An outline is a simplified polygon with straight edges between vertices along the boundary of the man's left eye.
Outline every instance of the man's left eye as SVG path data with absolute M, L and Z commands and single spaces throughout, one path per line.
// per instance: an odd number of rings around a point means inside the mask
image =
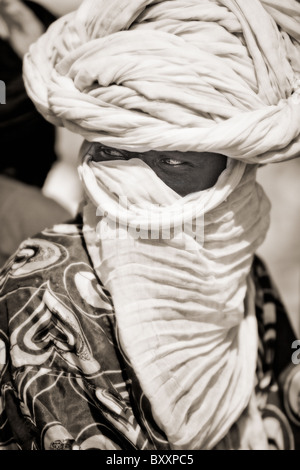
M 172 166 L 178 166 L 183 165 L 187 162 L 185 162 L 174 159 L 169 158 L 167 159 L 162 160 L 162 162 Z

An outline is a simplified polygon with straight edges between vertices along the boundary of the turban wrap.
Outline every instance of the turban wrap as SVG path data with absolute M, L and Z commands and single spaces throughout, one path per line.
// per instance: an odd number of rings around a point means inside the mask
M 257 348 L 252 283 L 249 275 L 254 252 L 263 240 L 268 226 L 269 203 L 255 180 L 257 164 L 287 160 L 299 156 L 300 104 L 299 90 L 300 66 L 299 30 L 300 6 L 295 0 L 251 0 L 133 0 L 86 0 L 77 11 L 58 20 L 32 47 L 24 62 L 24 78 L 29 95 L 46 119 L 82 135 L 85 140 L 131 151 L 170 150 L 220 153 L 229 157 L 227 167 L 213 188 L 181 198 L 169 188 L 140 160 L 98 163 L 86 157 L 79 170 L 89 200 L 84 211 L 85 239 L 94 268 L 113 299 L 121 348 L 130 362 L 150 403 L 153 416 L 174 449 L 210 449 L 218 444 L 246 409 L 257 410 L 253 395 Z M 126 194 L 133 209 L 121 210 L 121 220 L 143 221 L 145 202 L 159 208 L 154 220 L 168 216 L 164 209 L 174 207 L 177 217 L 182 208 L 197 207 L 204 219 L 204 243 L 193 250 L 186 249 L 193 241 L 191 233 L 184 233 L 181 240 L 121 240 L 98 238 L 95 206 L 116 213 L 120 206 L 117 197 Z M 249 448 L 264 447 L 263 430 L 262 423 L 253 430 Z M 106 228 L 102 217 L 99 229 Z M 252 423 L 259 421 L 254 411 Z
M 43 115 L 54 124 L 62 125 L 79 134 L 89 141 L 98 141 L 114 147 L 143 152 L 151 149 L 164 150 L 215 152 L 252 163 L 263 163 L 288 159 L 299 155 L 300 103 L 299 93 L 300 67 L 299 29 L 300 5 L 294 0 L 254 0 L 247 2 L 240 0 L 178 0 L 174 1 L 133 0 L 112 0 L 108 2 L 97 0 L 86 0 L 78 11 L 60 19 L 49 30 L 32 48 L 25 61 L 25 81 L 29 95 Z

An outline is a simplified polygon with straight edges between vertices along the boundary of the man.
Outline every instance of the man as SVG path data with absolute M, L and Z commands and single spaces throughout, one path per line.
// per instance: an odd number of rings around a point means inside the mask
M 246 3 L 240 0 L 198 1 L 99 1 L 86 0 L 76 13 L 56 22 L 32 48 L 25 60 L 24 74 L 27 91 L 40 112 L 52 123 L 63 125 L 85 137 L 79 170 L 86 196 L 77 224 L 55 227 L 24 243 L 2 273 L 1 335 L 7 359 L 3 360 L 3 389 L 6 442 L 17 442 L 22 448 L 141 449 L 248 449 L 293 448 L 299 445 L 297 396 L 299 388 L 299 368 L 291 363 L 290 348 L 294 338 L 282 306 L 255 251 L 266 236 L 270 205 L 256 179 L 257 164 L 286 160 L 299 155 L 299 104 L 297 94 L 299 67 L 299 4 L 291 0 L 283 6 L 274 1 Z

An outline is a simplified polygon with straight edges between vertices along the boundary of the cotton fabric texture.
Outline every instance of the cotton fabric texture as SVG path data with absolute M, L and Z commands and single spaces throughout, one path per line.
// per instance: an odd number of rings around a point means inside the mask
M 249 162 L 261 163 L 285 160 L 297 156 L 300 150 L 299 75 L 300 71 L 299 32 L 300 4 L 294 0 L 281 1 L 275 0 L 245 2 L 241 0 L 178 0 L 174 1 L 114 0 L 108 3 L 100 0 L 86 0 L 76 12 L 60 19 L 32 48 L 25 61 L 25 81 L 28 93 L 42 114 L 56 125 L 63 125 L 80 134 L 90 141 L 98 141 L 114 147 L 145 152 L 149 149 L 217 152 Z
M 156 174 L 138 158 L 127 161 L 117 161 L 102 163 L 86 162 L 81 169 L 82 180 L 90 201 L 84 209 L 84 236 L 95 270 L 112 296 L 117 320 L 120 345 L 133 367 L 143 390 L 150 402 L 155 420 L 166 435 L 173 449 L 189 449 L 212 448 L 222 439 L 247 406 L 253 392 L 257 353 L 257 337 L 253 287 L 249 276 L 254 252 L 261 242 L 268 228 L 269 203 L 259 186 L 255 184 L 255 169 L 240 162 L 231 162 L 214 187 L 182 198 L 162 182 Z M 154 220 L 169 221 L 168 213 L 183 217 L 187 214 L 190 225 L 198 225 L 197 230 L 203 230 L 203 240 L 196 241 L 192 227 L 175 219 L 176 234 L 171 234 L 164 239 L 163 232 L 154 238 L 146 232 L 143 240 L 130 233 L 130 226 L 139 230 Z M 105 201 L 109 196 L 111 201 L 118 194 L 127 194 L 129 209 L 125 211 L 128 223 L 121 224 L 120 234 L 113 229 L 111 236 L 105 234 L 107 219 L 98 217 L 96 208 L 100 207 L 117 221 L 123 222 L 122 215 L 115 214 Z M 255 431 L 261 435 L 260 446 L 267 446 L 261 422 Z M 144 208 L 148 201 L 148 207 L 156 207 L 160 217 Z M 190 206 L 197 208 L 199 212 L 192 218 Z

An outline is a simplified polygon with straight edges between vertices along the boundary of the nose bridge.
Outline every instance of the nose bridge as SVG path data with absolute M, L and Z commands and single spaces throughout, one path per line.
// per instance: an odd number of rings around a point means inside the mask
M 140 159 L 149 166 L 152 167 L 154 163 L 155 157 L 157 157 L 157 155 L 155 152 L 151 152 L 151 151 L 149 152 L 141 153 L 132 155 L 131 159 L 132 158 L 138 158 Z

